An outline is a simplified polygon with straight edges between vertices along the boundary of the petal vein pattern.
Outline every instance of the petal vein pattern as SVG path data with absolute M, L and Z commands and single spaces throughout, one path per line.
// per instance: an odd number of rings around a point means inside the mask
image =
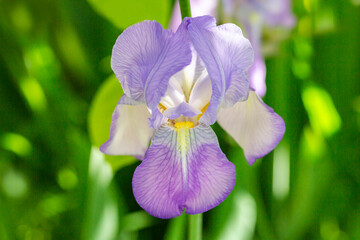
M 172 35 L 169 40 L 165 42 L 162 50 L 157 60 L 156 64 L 149 75 L 145 87 L 145 93 L 146 103 L 150 109 L 158 108 L 157 107 L 161 99 L 165 94 L 166 91 L 169 84 L 170 77 L 172 76 L 181 70 L 186 66 L 190 64 L 192 56 L 191 53 L 190 44 L 187 39 L 184 30 L 186 23 L 183 23 L 175 34 L 168 30 Z
M 227 24 L 216 26 L 216 20 L 209 16 L 194 18 L 189 20 L 188 34 L 189 38 L 195 49 L 205 64 L 211 80 L 212 86 L 212 95 L 208 109 L 200 120 L 203 124 L 210 125 L 216 121 L 216 114 L 221 104 L 227 106 L 231 106 L 240 101 L 246 100 L 249 90 L 249 82 L 247 76 L 247 71 L 253 62 L 253 51 L 250 42 L 244 37 L 240 28 L 233 24 Z
M 145 92 L 152 92 L 152 94 L 146 94 L 148 98 L 146 102 L 150 108 L 158 104 L 158 100 L 164 95 L 168 83 L 167 80 L 174 74 L 190 63 L 191 59 L 191 53 L 189 43 L 185 40 L 181 31 L 174 33 L 169 30 L 163 29 L 161 25 L 155 21 L 144 21 L 127 28 L 118 38 L 114 46 L 112 53 L 111 65 L 114 72 L 121 84 L 126 95 L 134 100 L 144 102 L 145 98 Z
M 202 125 L 193 128 L 189 122 L 181 122 L 179 126 L 175 126 L 175 129 L 167 126 L 163 126 L 157 130 L 152 140 L 151 146 L 147 152 L 143 161 L 137 168 L 133 177 L 133 189 L 135 197 L 140 206 L 153 216 L 161 218 L 172 218 L 181 215 L 184 210 L 189 214 L 196 214 L 207 211 L 221 203 L 230 193 L 234 187 L 236 175 L 234 165 L 226 159 L 219 146 L 216 136 L 210 127 Z

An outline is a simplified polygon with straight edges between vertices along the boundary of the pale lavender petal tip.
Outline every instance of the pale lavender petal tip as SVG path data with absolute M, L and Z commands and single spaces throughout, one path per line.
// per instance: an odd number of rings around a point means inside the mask
M 228 108 L 221 108 L 218 115 L 218 122 L 236 141 L 243 149 L 246 158 L 249 164 L 253 164 L 255 160 L 264 156 L 274 149 L 284 136 L 285 130 L 285 124 L 282 118 L 272 110 L 273 109 L 265 104 L 260 97 L 258 97 L 254 91 L 250 91 L 248 100 L 244 102 L 239 102 L 232 107 Z
M 286 128 L 285 123 L 281 116 L 274 112 L 275 111 L 264 103 L 262 104 L 267 108 L 268 112 L 272 115 L 273 126 L 275 134 L 273 135 L 273 139 L 271 143 L 268 145 L 266 149 L 251 153 L 245 153 L 245 156 L 249 164 L 251 165 L 255 163 L 257 159 L 259 159 L 265 156 L 273 150 L 279 143 L 282 139 L 285 133 Z

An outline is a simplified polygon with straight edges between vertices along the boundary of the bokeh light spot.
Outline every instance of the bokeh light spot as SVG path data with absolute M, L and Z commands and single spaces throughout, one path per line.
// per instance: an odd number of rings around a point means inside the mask
M 57 177 L 57 181 L 60 187 L 65 190 L 69 190 L 73 189 L 77 186 L 78 182 L 78 178 L 75 172 L 72 170 L 68 168 L 62 168 L 58 173 Z
M 1 147 L 18 155 L 21 157 L 26 157 L 30 155 L 32 151 L 32 146 L 30 142 L 24 137 L 21 135 L 13 133 L 5 133 L 1 136 L 0 141 Z
M 273 194 L 276 199 L 281 200 L 285 198 L 288 195 L 290 187 L 290 153 L 289 146 L 283 142 L 274 150 L 273 176 Z
M 8 197 L 13 198 L 22 198 L 27 193 L 28 189 L 28 184 L 26 179 L 23 173 L 14 170 L 14 169 L 10 169 L 4 173 L 2 180 L 2 187 L 4 192 Z
M 331 97 L 328 92 L 321 88 L 316 86 L 308 86 L 303 90 L 302 94 L 302 98 L 304 105 L 309 117 L 312 128 L 316 131 L 322 133 L 326 138 L 332 135 L 340 129 L 341 125 L 341 119 L 335 107 Z
M 30 13 L 27 7 L 23 4 L 17 4 L 11 12 L 10 15 L 12 23 L 15 28 L 21 32 L 26 32 L 30 31 L 33 25 L 33 21 Z
M 43 90 L 41 86 L 35 78 L 27 77 L 29 78 L 24 78 L 20 83 L 20 87 L 22 91 L 24 96 L 29 104 L 31 108 L 34 112 L 41 112 L 45 110 L 47 106 L 47 103 L 45 95 Z

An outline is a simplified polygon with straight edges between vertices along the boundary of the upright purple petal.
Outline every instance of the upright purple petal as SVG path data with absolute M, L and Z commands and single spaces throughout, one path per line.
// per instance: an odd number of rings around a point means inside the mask
M 207 110 L 200 120 L 202 122 L 207 125 L 213 124 L 216 120 L 216 113 L 221 103 L 227 106 L 231 106 L 240 100 L 246 100 L 249 89 L 249 84 L 246 73 L 253 61 L 253 52 L 249 41 L 243 37 L 241 30 L 236 26 L 232 24 L 225 24 L 220 26 L 216 26 L 215 18 L 208 16 L 194 18 L 188 18 L 189 23 L 188 28 L 188 36 L 195 49 L 205 64 L 212 83 L 212 96 Z
M 250 43 L 249 40 L 244 37 L 240 28 L 234 24 L 224 24 L 217 27 L 219 31 L 219 39 L 218 48 L 222 50 L 221 57 L 223 60 L 223 66 L 227 75 L 226 82 L 226 88 L 225 97 L 223 101 L 223 106 L 233 106 L 236 102 L 246 100 L 248 95 L 249 87 L 249 82 L 247 78 L 247 72 L 250 67 L 253 63 L 254 57 L 254 52 Z
M 148 148 L 149 141 L 155 131 L 149 127 L 147 123 L 147 118 L 149 118 L 150 114 L 145 104 L 142 104 L 131 99 L 124 95 L 123 95 L 120 100 L 113 113 L 109 140 L 102 145 L 99 149 L 104 153 L 110 155 L 133 155 L 139 159 L 143 158 Z
M 189 43 L 183 38 L 184 34 L 180 33 L 175 34 L 170 30 L 164 30 L 160 24 L 155 21 L 144 21 L 127 28 L 118 38 L 114 46 L 111 61 L 112 68 L 123 87 L 125 94 L 135 100 L 144 102 L 146 96 L 148 105 L 152 107 L 158 103 L 159 98 L 164 95 L 167 85 L 167 80 L 174 74 L 190 63 L 191 57 L 191 53 Z M 158 88 L 153 87 L 158 85 Z
M 159 104 L 161 99 L 165 94 L 169 84 L 170 77 L 181 70 L 186 66 L 190 64 L 192 57 L 192 55 L 189 42 L 186 35 L 186 31 L 187 23 L 183 22 L 179 27 L 175 34 L 169 30 L 167 31 L 172 33 L 172 37 L 167 41 L 162 43 L 162 49 L 160 54 L 157 59 L 156 63 L 147 78 L 145 89 L 145 98 L 147 106 L 153 111 L 158 111 L 157 107 Z M 157 124 L 153 123 L 159 120 L 155 119 L 156 115 L 152 115 L 150 120 L 152 126 Z
M 258 159 L 264 156 L 274 149 L 283 137 L 285 130 L 285 124 L 282 118 L 263 102 L 261 98 L 257 96 L 254 91 L 250 91 L 248 100 L 244 102 L 240 102 L 229 108 L 221 108 L 218 114 L 218 122 L 222 128 L 228 132 L 243 149 L 246 158 L 250 165 L 252 164 Z
M 235 168 L 233 164 L 227 160 L 219 147 L 216 136 L 210 127 L 204 125 L 200 125 L 194 128 L 185 128 L 174 129 L 165 125 L 156 131 L 149 149 L 146 154 L 144 159 L 135 171 L 133 178 L 133 189 L 135 197 L 140 206 L 153 216 L 161 218 L 172 218 L 181 215 L 184 210 L 189 214 L 196 214 L 204 212 L 216 206 L 224 200 L 233 189 L 235 182 Z

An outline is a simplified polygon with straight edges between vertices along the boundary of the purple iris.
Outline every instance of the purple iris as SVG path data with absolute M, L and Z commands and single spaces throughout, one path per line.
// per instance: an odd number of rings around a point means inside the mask
M 151 215 L 161 218 L 171 218 L 181 215 L 184 211 L 189 214 L 196 214 L 204 212 L 218 205 L 227 197 L 234 187 L 236 175 L 234 165 L 229 162 L 219 146 L 217 138 L 210 125 L 217 121 L 239 144 L 243 148 L 247 160 L 251 164 L 271 151 L 282 138 L 285 130 L 284 121 L 250 89 L 247 75 L 247 71 L 253 62 L 253 50 L 248 40 L 244 37 L 240 28 L 233 24 L 216 25 L 215 18 L 208 16 L 185 18 L 175 33 L 170 30 L 163 29 L 161 25 L 155 21 L 145 21 L 134 25 L 125 30 L 118 38 L 113 49 L 111 65 L 123 88 L 125 94 L 121 97 L 113 115 L 109 140 L 101 146 L 101 152 L 112 155 L 132 155 L 144 160 L 136 169 L 133 178 L 133 190 L 136 201 Z M 151 138 L 151 146 L 147 147 Z

